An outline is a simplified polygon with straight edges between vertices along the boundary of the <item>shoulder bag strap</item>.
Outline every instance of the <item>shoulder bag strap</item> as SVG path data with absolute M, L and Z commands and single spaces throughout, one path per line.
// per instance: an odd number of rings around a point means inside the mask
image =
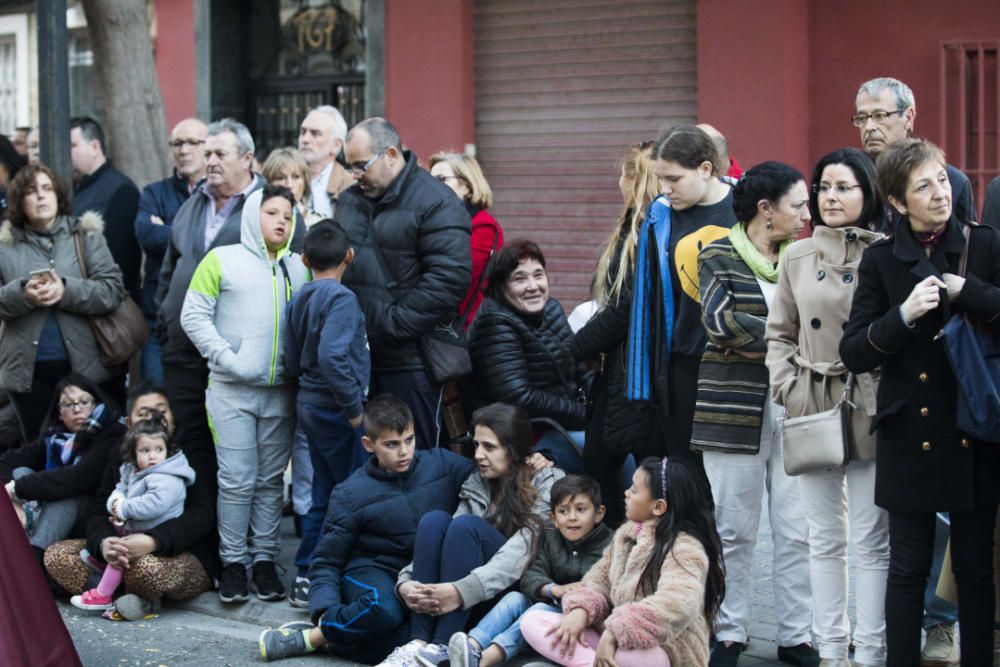
M 81 232 L 77 230 L 74 234 L 75 245 L 81 276 L 84 280 L 88 279 L 88 274 L 85 259 L 83 236 Z
M 473 291 L 471 292 L 472 296 L 469 300 L 464 311 L 460 315 L 460 321 L 465 322 L 472 307 L 475 301 L 475 295 L 479 293 L 483 285 L 490 262 L 498 246 L 499 236 L 499 230 L 495 230 L 494 238 L 487 262 L 478 278 Z

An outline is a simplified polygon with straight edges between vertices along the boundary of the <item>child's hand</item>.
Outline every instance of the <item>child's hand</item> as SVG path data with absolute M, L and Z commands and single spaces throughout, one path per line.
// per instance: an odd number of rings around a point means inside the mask
M 584 646 L 583 634 L 587 626 L 587 616 L 585 610 L 577 608 L 563 615 L 559 624 L 553 626 L 547 631 L 546 636 L 552 635 L 551 648 L 559 651 L 562 657 L 573 657 L 577 643 Z
M 617 650 L 617 642 L 614 636 L 606 629 L 601 636 L 596 651 L 594 663 L 594 667 L 618 667 L 614 657 Z

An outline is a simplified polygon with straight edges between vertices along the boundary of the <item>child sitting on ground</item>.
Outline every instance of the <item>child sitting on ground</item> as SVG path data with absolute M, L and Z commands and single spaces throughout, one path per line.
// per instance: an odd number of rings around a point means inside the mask
M 585 573 L 599 560 L 613 533 L 602 521 L 605 512 L 598 483 L 586 476 L 571 475 L 557 481 L 552 488 L 550 497 L 551 519 L 556 528 L 547 529 L 538 554 L 521 579 L 520 592 L 509 592 L 469 633 L 459 632 L 452 635 L 449 645 L 450 667 L 489 667 L 511 659 L 526 647 L 520 629 L 520 619 L 526 610 L 561 611 L 560 602 L 564 594 L 578 586 Z
M 625 492 L 627 521 L 617 531 L 600 561 L 586 574 L 581 585 L 563 596 L 563 614 L 544 611 L 528 611 L 520 625 L 526 642 L 547 659 L 564 666 L 616 665 L 620 667 L 691 667 L 708 664 L 709 632 L 723 597 L 725 584 L 720 543 L 711 510 L 711 497 L 706 480 L 685 463 L 648 457 L 634 473 L 632 487 Z M 601 635 L 594 628 L 604 627 Z
M 398 571 L 412 560 L 418 522 L 424 514 L 438 509 L 451 514 L 458 506 L 459 491 L 474 467 L 473 462 L 441 448 L 416 450 L 412 412 L 400 398 L 384 393 L 370 400 L 364 411 L 364 449 L 371 455 L 365 465 L 343 482 L 335 486 L 328 503 L 328 513 L 309 570 L 310 585 L 309 600 L 311 623 L 299 622 L 264 631 L 259 638 L 260 653 L 266 661 L 306 654 L 326 645 L 337 655 L 365 662 L 378 662 L 407 636 L 406 608 L 394 593 Z
M 306 436 L 313 471 L 311 508 L 302 518 L 302 539 L 294 561 L 298 571 L 289 598 L 293 606 L 309 607 L 308 570 L 321 530 L 331 492 L 365 462 L 361 426 L 363 407 L 369 381 L 370 361 L 364 317 L 356 296 L 339 282 L 355 256 L 346 233 L 337 223 L 327 219 L 316 223 L 305 235 L 302 262 L 312 273 L 312 281 L 302 287 L 292 300 L 287 310 L 288 334 L 286 339 L 287 361 L 290 374 L 298 377 L 297 411 L 299 424 Z
M 186 497 L 186 487 L 194 483 L 195 475 L 184 454 L 176 448 L 169 426 L 160 413 L 155 413 L 153 418 L 139 421 L 128 431 L 122 446 L 122 459 L 126 461 L 120 468 L 120 480 L 106 502 L 110 518 L 122 535 L 145 531 L 182 514 Z M 71 603 L 78 608 L 88 610 L 105 610 L 112 607 L 112 595 L 121 583 L 123 571 L 115 565 L 107 565 L 98 586 L 71 598 Z

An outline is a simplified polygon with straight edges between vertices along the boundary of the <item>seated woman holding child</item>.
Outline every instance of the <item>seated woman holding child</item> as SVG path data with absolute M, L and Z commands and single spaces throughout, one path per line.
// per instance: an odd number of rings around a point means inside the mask
M 183 425 L 179 425 L 173 436 L 195 474 L 194 484 L 187 487 L 183 513 L 150 528 L 120 536 L 112 523 L 106 502 L 120 480 L 121 461 L 118 447 L 114 447 L 93 500 L 93 508 L 87 519 L 86 539 L 65 540 L 52 545 L 45 553 L 45 565 L 50 575 L 69 593 L 78 594 L 94 587 L 107 563 L 122 568 L 125 588 L 131 593 L 116 599 L 115 608 L 127 620 L 138 620 L 158 605 L 161 599 L 187 600 L 209 590 L 220 573 L 220 567 L 213 541 L 217 490 L 214 452 L 210 448 L 185 439 Z M 173 414 L 163 389 L 144 382 L 129 393 L 127 425 L 131 426 L 160 416 L 170 429 L 174 429 Z M 117 441 L 121 441 L 125 431 L 121 427 Z

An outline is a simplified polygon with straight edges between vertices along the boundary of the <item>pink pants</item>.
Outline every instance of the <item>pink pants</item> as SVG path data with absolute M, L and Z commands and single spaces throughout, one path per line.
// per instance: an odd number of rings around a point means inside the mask
M 583 636 L 586 646 L 577 645 L 572 656 L 561 656 L 558 648 L 552 648 L 552 636 L 546 636 L 546 632 L 561 621 L 562 614 L 545 611 L 529 611 L 521 618 L 521 631 L 524 638 L 533 649 L 546 659 L 566 667 L 592 667 L 596 654 L 596 650 L 600 637 L 596 631 L 591 628 L 586 629 Z M 660 646 L 648 649 L 636 650 L 618 650 L 614 655 L 619 667 L 670 667 L 670 661 L 666 653 Z

